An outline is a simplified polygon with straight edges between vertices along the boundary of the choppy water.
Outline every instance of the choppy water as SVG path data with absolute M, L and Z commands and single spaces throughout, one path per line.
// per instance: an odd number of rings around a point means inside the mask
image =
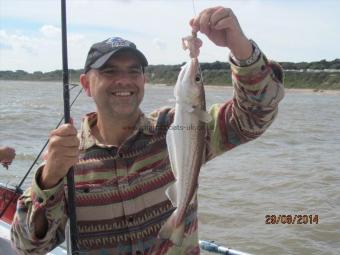
M 199 226 L 200 238 L 214 240 L 229 247 L 256 254 L 340 254 L 340 99 L 340 93 L 321 93 L 289 91 L 280 106 L 278 118 L 265 134 L 257 140 L 241 146 L 208 163 L 201 172 L 199 195 Z M 0 145 L 11 145 L 17 149 L 17 158 L 8 171 L 0 167 L 0 182 L 18 183 L 35 158 L 44 143 L 49 131 L 55 127 L 62 115 L 63 108 L 61 83 L 41 82 L 18 82 L 0 81 Z M 149 86 L 146 90 L 145 98 L 142 108 L 146 112 L 166 104 L 173 105 L 171 87 L 159 86 Z M 265 215 L 319 215 L 319 224 L 265 224 Z M 95 109 L 87 96 L 81 95 L 71 113 L 78 127 L 81 116 L 85 113 Z M 232 91 L 227 88 L 207 88 L 207 103 L 220 102 L 231 97 Z M 71 92 L 71 97 L 75 95 L 77 88 Z

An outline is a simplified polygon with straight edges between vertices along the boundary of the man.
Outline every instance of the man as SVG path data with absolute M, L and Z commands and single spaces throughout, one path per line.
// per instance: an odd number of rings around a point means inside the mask
M 96 105 L 96 112 L 88 114 L 83 121 L 81 130 L 77 139 L 77 132 L 73 125 L 67 124 L 51 132 L 47 159 L 44 165 L 38 169 L 32 185 L 18 201 L 18 208 L 12 228 L 12 242 L 22 254 L 34 253 L 43 254 L 63 241 L 67 214 L 63 179 L 72 165 L 75 169 L 77 226 L 79 231 L 78 246 L 89 254 L 199 254 L 197 231 L 197 201 L 186 211 L 185 226 L 185 238 L 181 247 L 175 247 L 169 240 L 162 240 L 157 237 L 159 229 L 174 210 L 164 191 L 174 180 L 169 161 L 165 138 L 166 130 L 173 118 L 174 110 L 166 108 L 157 110 L 149 117 L 144 116 L 139 107 L 143 98 L 145 81 L 144 70 L 148 63 L 144 55 L 131 42 L 115 37 L 93 45 L 90 50 L 86 61 L 84 73 L 79 77 L 87 95 L 92 97 Z M 279 66 L 273 62 L 269 63 L 254 42 L 248 40 L 243 33 L 231 9 L 215 7 L 204 10 L 190 21 L 193 31 L 203 33 L 218 46 L 227 47 L 231 50 L 231 68 L 235 92 L 233 99 L 221 104 L 215 105 L 209 110 L 213 120 L 209 124 L 208 144 L 206 154 L 209 160 L 224 152 L 261 135 L 272 122 L 277 112 L 277 106 L 283 95 L 282 72 Z

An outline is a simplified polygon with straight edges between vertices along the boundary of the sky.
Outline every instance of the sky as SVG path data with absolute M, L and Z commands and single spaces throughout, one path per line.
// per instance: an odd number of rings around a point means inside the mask
M 340 57 L 340 1 L 334 0 L 237 0 L 230 1 L 196 0 L 67 0 L 68 58 L 69 68 L 76 69 L 83 68 L 87 53 L 91 45 L 96 42 L 101 41 L 113 36 L 120 36 L 136 43 L 137 47 L 146 55 L 150 64 L 180 64 L 188 60 L 188 55 L 181 47 L 181 38 L 191 33 L 189 20 L 204 9 L 209 7 L 222 6 L 231 8 L 237 17 L 243 30 L 247 37 L 255 41 L 268 58 L 280 61 L 300 62 L 305 61 L 333 60 Z M 40 71 L 46 72 L 62 68 L 61 45 L 60 0 L 0 0 L 0 70 L 24 70 L 29 72 Z M 227 61 L 229 52 L 227 48 L 218 47 L 208 40 L 202 33 L 198 35 L 204 41 L 199 58 L 201 62 Z

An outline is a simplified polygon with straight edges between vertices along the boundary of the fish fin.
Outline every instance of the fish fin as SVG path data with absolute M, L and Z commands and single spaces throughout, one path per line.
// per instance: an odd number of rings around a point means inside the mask
M 196 108 L 195 108 L 193 112 L 198 116 L 199 120 L 203 121 L 201 122 L 209 123 L 212 119 L 211 115 L 207 112 L 203 110 Z
M 185 225 L 183 221 L 177 228 L 176 225 L 176 210 L 168 219 L 165 223 L 161 228 L 157 236 L 161 239 L 168 239 L 172 242 L 177 246 L 181 246 L 184 238 Z
M 177 201 L 177 193 L 176 184 L 177 180 L 176 182 L 172 184 L 172 185 L 167 188 L 166 193 L 167 196 L 170 200 L 173 206 L 176 207 L 178 206 Z
M 176 146 L 175 148 L 176 143 L 175 140 L 176 138 L 174 134 L 174 130 L 172 124 L 166 134 L 166 140 L 169 157 L 170 162 L 172 171 L 173 172 L 175 177 L 177 178 L 178 174 L 176 170 L 176 156 L 175 151 L 176 153 Z
M 167 133 L 166 138 L 167 145 L 169 153 L 168 152 L 172 171 L 176 179 L 178 178 L 178 174 L 176 164 L 176 159 L 177 159 L 175 146 L 176 142 L 175 141 L 176 137 L 174 134 L 174 129 L 170 128 Z M 166 193 L 167 197 L 169 198 L 172 203 L 174 207 L 177 207 L 177 200 L 176 182 L 174 183 L 173 183 L 167 188 Z

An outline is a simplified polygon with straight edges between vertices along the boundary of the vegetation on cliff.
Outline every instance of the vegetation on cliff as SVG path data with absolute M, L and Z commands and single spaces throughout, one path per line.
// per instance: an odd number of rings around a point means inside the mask
M 286 62 L 280 62 L 280 63 L 284 70 L 285 82 L 285 87 L 290 88 L 301 88 L 324 89 L 340 89 L 340 59 L 336 59 L 332 61 L 323 60 L 316 62 L 302 62 L 298 63 Z M 204 83 L 210 85 L 230 86 L 231 82 L 230 67 L 229 63 L 216 61 L 212 63 L 201 63 L 201 69 L 203 73 Z M 175 84 L 181 65 L 151 65 L 147 67 L 146 72 L 149 78 L 149 83 L 154 84 L 164 84 L 171 85 Z M 62 70 L 57 70 L 43 73 L 43 72 L 38 71 L 31 73 L 21 70 L 15 71 L 0 71 L 0 80 L 21 80 L 44 81 L 61 81 L 62 77 Z M 72 82 L 78 82 L 82 69 L 76 70 L 70 69 L 70 77 Z

